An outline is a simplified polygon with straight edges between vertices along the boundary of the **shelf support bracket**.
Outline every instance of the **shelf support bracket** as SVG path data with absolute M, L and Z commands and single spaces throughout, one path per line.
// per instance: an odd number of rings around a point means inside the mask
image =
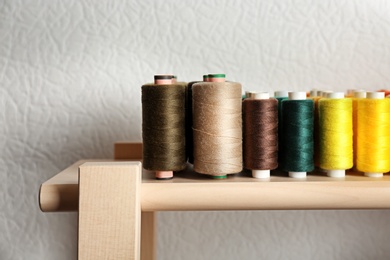
M 140 242 L 141 220 L 140 193 L 142 166 L 140 162 L 88 162 L 83 164 L 79 168 L 79 205 L 78 228 L 78 259 L 82 260 L 89 259 L 140 259 Z

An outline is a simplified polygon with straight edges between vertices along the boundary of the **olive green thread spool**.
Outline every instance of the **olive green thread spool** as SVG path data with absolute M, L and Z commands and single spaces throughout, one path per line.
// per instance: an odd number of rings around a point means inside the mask
M 168 179 L 173 177 L 173 171 L 178 171 L 182 170 L 186 167 L 185 112 L 185 104 L 186 86 L 182 84 L 172 84 L 169 75 L 155 75 L 155 84 L 146 84 L 142 86 L 142 125 L 143 147 L 143 167 L 148 170 L 156 171 L 156 179 Z

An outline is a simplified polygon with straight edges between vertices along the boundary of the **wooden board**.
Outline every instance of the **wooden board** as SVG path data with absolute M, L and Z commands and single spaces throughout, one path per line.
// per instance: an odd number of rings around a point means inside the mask
M 78 259 L 82 260 L 89 259 L 140 259 L 140 239 L 141 215 L 140 202 L 141 162 L 88 162 L 81 165 L 79 169 L 79 192 L 78 245 Z
M 141 207 L 143 211 L 216 210 L 254 210 L 277 209 L 390 209 L 390 176 L 386 175 L 382 178 L 370 178 L 354 173 L 348 173 L 345 179 L 334 179 L 318 174 L 310 175 L 304 180 L 290 178 L 279 172 L 277 176 L 273 176 L 268 180 L 261 180 L 252 178 L 245 172 L 229 177 L 224 180 L 215 180 L 193 172 L 190 166 L 184 171 L 176 174 L 173 180 L 158 181 L 154 179 L 154 173 L 144 170 L 142 175 L 141 196 Z M 75 211 L 78 207 L 78 188 L 77 167 L 87 161 L 81 160 L 42 184 L 40 192 L 40 204 L 42 211 L 48 212 L 57 211 Z

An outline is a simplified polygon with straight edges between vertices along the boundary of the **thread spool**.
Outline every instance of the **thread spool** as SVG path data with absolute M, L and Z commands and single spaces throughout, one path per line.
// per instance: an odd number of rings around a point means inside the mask
M 358 132 L 357 129 L 357 117 L 358 105 L 358 101 L 361 99 L 366 98 L 366 92 L 363 90 L 357 90 L 359 91 L 354 91 L 352 100 L 353 112 L 353 163 L 354 167 L 353 167 L 356 171 L 357 167 L 356 168 L 357 163 L 356 161 L 357 155 L 357 148 L 358 150 L 357 141 Z
M 348 98 L 344 98 L 344 92 L 334 92 L 332 93 L 328 93 L 327 98 L 319 99 L 319 113 L 320 139 L 320 168 L 327 170 L 328 177 L 341 178 L 345 177 L 345 170 L 353 167 L 353 147 L 352 142 L 353 138 L 352 125 L 352 100 Z
M 244 168 L 252 170 L 252 177 L 262 179 L 270 178 L 270 170 L 278 168 L 278 158 L 277 154 L 278 150 L 278 139 L 277 135 L 278 131 L 277 115 L 278 107 L 278 103 L 276 99 L 270 98 L 268 92 L 262 92 L 258 93 L 252 92 L 252 97 L 244 100 L 243 104 L 244 134 Z
M 280 91 L 275 91 L 274 94 L 275 99 L 278 101 L 278 163 L 279 167 L 281 166 L 281 162 L 280 160 L 282 156 L 282 145 L 281 147 L 282 139 L 281 141 L 282 133 L 281 135 L 282 114 L 281 110 L 282 102 L 283 100 L 287 100 L 288 98 L 288 91 L 284 91 L 278 90 Z
M 390 153 L 390 135 L 389 131 L 390 127 L 390 100 L 384 98 L 384 92 L 367 92 L 367 98 L 358 100 L 357 113 L 357 156 L 356 160 L 357 164 L 357 169 L 369 177 L 382 177 L 384 172 L 388 172 L 390 169 L 390 161 L 388 157 Z
M 314 104 L 312 100 L 306 100 L 306 92 L 289 92 L 289 100 L 284 100 L 282 103 L 282 144 L 281 142 L 282 150 L 282 169 L 289 172 L 289 176 L 295 178 L 306 178 L 306 174 L 314 169 L 313 156 L 313 134 Z
M 148 170 L 155 171 L 157 179 L 169 179 L 173 177 L 173 171 L 179 171 L 184 169 L 186 165 L 185 128 L 185 97 L 186 86 L 182 84 L 172 84 L 172 75 L 155 75 L 155 84 L 146 84 L 142 86 L 142 118 L 143 154 L 143 167 Z
M 192 164 L 194 163 L 193 142 L 193 136 L 192 123 L 193 119 L 192 100 L 192 86 L 196 83 L 202 82 L 202 81 L 192 81 L 187 84 L 187 96 L 186 100 L 187 102 L 186 108 L 187 107 L 186 121 L 187 119 L 186 127 L 187 125 L 186 136 L 186 143 L 188 158 L 188 162 Z M 207 74 L 203 75 L 203 82 L 207 82 L 209 81 L 209 75 Z
M 197 83 L 192 86 L 193 103 L 193 122 L 194 144 L 194 171 L 203 174 L 211 175 L 214 178 L 226 178 L 228 174 L 233 174 L 242 171 L 242 104 L 241 95 L 242 91 L 240 83 L 230 82 L 223 82 L 224 76 L 221 80 L 221 74 L 213 74 L 208 76 L 212 82 L 203 82 Z
M 314 103 L 314 124 L 313 128 L 314 146 L 314 156 L 313 154 L 314 162 L 315 166 L 319 168 L 320 166 L 320 159 L 319 134 L 319 111 L 318 107 L 319 101 L 320 100 L 324 97 L 321 96 L 317 96 L 309 98 L 312 99 Z M 318 95 L 322 95 L 322 91 L 317 91 Z

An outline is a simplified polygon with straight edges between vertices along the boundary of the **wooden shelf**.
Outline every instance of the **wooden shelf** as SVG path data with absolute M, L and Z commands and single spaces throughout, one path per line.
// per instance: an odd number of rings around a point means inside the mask
M 336 179 L 317 174 L 310 175 L 304 180 L 290 178 L 280 172 L 268 180 L 253 179 L 245 172 L 235 175 L 230 175 L 227 179 L 217 180 L 193 172 L 190 166 L 184 171 L 176 174 L 173 180 L 156 181 L 153 172 L 143 171 L 141 180 L 141 165 L 137 163 L 125 163 L 129 161 L 141 161 L 142 153 L 142 143 L 115 143 L 115 158 L 120 160 L 80 160 L 41 185 L 39 199 L 41 210 L 45 212 L 72 211 L 79 211 L 78 226 L 78 259 L 95 259 L 109 256 L 114 259 L 135 259 L 154 260 L 156 255 L 155 246 L 156 231 L 155 226 L 156 217 L 153 211 L 212 210 L 271 210 L 302 209 L 390 209 L 390 176 L 376 179 L 362 176 L 355 173 L 349 173 L 345 179 Z
M 155 180 L 153 172 L 143 171 L 141 190 L 141 211 L 172 211 L 195 210 L 271 210 L 302 209 L 390 209 L 390 175 L 382 178 L 371 178 L 351 173 L 344 179 L 335 179 L 318 174 L 310 175 L 304 180 L 293 179 L 283 175 L 282 173 L 267 180 L 254 179 L 244 172 L 227 178 L 223 180 L 217 180 L 211 179 L 206 176 L 194 173 L 190 168 L 175 175 L 174 179 L 165 181 Z M 41 185 L 39 198 L 41 210 L 45 212 L 68 211 L 76 211 L 78 207 L 78 167 L 85 162 L 98 161 L 104 161 L 108 162 L 114 160 L 80 160 Z

